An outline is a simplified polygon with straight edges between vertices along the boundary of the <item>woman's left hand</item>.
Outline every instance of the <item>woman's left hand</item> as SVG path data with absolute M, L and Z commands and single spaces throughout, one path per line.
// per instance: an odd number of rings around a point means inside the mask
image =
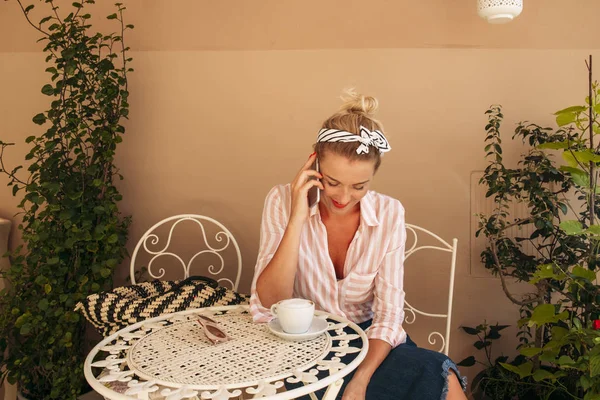
M 346 387 L 343 394 L 342 400 L 365 400 L 368 381 L 356 378 L 352 378 Z

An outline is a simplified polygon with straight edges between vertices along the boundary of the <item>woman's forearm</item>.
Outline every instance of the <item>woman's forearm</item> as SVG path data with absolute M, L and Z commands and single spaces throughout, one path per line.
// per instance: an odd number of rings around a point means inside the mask
M 300 240 L 301 233 L 304 221 L 294 221 L 290 220 L 283 237 L 273 257 L 257 279 L 256 287 L 257 293 L 263 306 L 269 308 L 273 304 L 281 300 L 292 297 L 295 277 L 298 265 Z
M 365 358 L 355 372 L 353 379 L 361 380 L 367 383 L 369 382 L 374 372 L 386 358 L 392 349 L 392 346 L 388 343 L 382 340 L 376 339 L 369 339 L 369 349 Z

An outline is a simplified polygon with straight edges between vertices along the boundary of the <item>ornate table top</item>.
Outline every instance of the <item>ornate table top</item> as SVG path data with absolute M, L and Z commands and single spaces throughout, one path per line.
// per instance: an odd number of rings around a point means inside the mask
M 288 341 L 273 335 L 266 324 L 254 324 L 246 306 L 229 306 L 188 310 L 151 319 L 129 326 L 106 338 L 92 349 L 85 361 L 85 376 L 94 390 L 110 399 L 205 399 L 226 400 L 232 397 L 267 397 L 271 399 L 290 399 L 314 392 L 336 382 L 354 370 L 364 358 L 368 349 L 368 341 L 364 332 L 355 324 L 341 317 L 317 311 L 315 318 L 328 319 L 327 332 L 309 341 Z M 225 330 L 231 339 L 225 343 L 213 344 L 206 338 L 195 316 L 200 313 L 210 316 Z M 284 385 L 284 381 L 291 383 L 303 383 L 300 387 L 280 393 L 275 392 Z M 356 357 L 347 365 L 341 362 L 340 357 L 356 352 Z M 349 340 L 362 338 L 358 347 L 349 345 Z

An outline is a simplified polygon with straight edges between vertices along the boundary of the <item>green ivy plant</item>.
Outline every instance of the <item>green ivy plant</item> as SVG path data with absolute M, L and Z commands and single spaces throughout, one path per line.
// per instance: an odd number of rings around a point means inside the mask
M 519 352 L 524 358 L 520 364 L 499 363 L 506 369 L 518 375 L 521 380 L 537 383 L 538 398 L 600 399 L 600 295 L 600 289 L 596 277 L 600 261 L 600 212 L 598 178 L 600 150 L 596 136 L 600 131 L 598 116 L 600 112 L 600 88 L 592 79 L 592 58 L 588 63 L 589 86 L 584 105 L 572 106 L 556 112 L 557 130 L 529 123 L 519 123 L 513 138 L 519 138 L 529 147 L 516 168 L 508 168 L 503 164 L 500 125 L 503 118 L 500 106 L 494 106 L 487 112 L 489 119 L 485 149 L 490 162 L 480 182 L 488 187 L 487 196 L 493 197 L 496 207 L 490 215 L 481 215 L 478 233 L 487 237 L 488 246 L 481 256 L 485 266 L 498 276 L 507 297 L 521 308 Z M 507 277 L 529 283 L 532 289 L 528 294 L 518 297 L 510 293 L 506 283 Z M 515 218 L 510 215 L 510 205 L 521 204 L 529 209 L 529 217 Z M 508 235 L 509 229 L 521 229 L 532 226 L 530 234 Z
M 508 362 L 509 357 L 505 355 L 501 355 L 495 358 L 492 357 L 493 349 L 493 343 L 501 338 L 500 331 L 508 327 L 508 325 L 490 324 L 484 322 L 475 327 L 462 326 L 461 327 L 466 334 L 478 337 L 473 345 L 479 352 L 483 352 L 485 356 L 482 361 L 473 356 L 469 356 L 456 364 L 461 367 L 470 367 L 478 364 L 484 367 L 473 379 L 471 383 L 471 391 L 473 399 L 478 400 L 492 400 L 536 398 L 535 388 L 532 387 L 519 381 L 518 376 L 500 365 Z M 510 362 L 510 364 L 519 365 L 523 362 L 524 356 L 518 356 L 515 360 Z
M 132 71 L 123 38 L 125 31 L 134 27 L 123 23 L 124 5 L 116 3 L 116 13 L 108 16 L 118 26 L 118 33 L 91 33 L 90 14 L 86 11 L 95 1 L 87 0 L 73 3 L 71 10 L 62 14 L 53 0 L 40 1 L 50 14 L 35 24 L 30 13 L 34 7 L 17 0 L 27 22 L 41 34 L 48 65 L 49 81 L 40 91 L 49 97 L 50 105 L 47 110 L 34 116 L 33 122 L 46 128 L 43 134 L 25 139 L 31 148 L 25 158 L 28 164 L 26 178 L 21 178 L 21 166 L 6 170 L 3 157 L 5 148 L 13 144 L 0 142 L 0 170 L 8 175 L 13 194 L 23 196 L 20 204 L 22 223 L 18 226 L 25 244 L 11 252 L 11 267 L 1 275 L 9 281 L 9 286 L 0 293 L 0 382 L 16 383 L 24 396 L 30 399 L 76 399 L 85 383 L 83 373 L 85 321 L 73 310 L 76 303 L 91 294 L 112 287 L 112 273 L 126 255 L 125 246 L 130 218 L 121 216 L 117 206 L 122 197 L 114 184 L 115 178 L 123 179 L 114 163 L 115 151 L 125 131 L 121 121 L 129 115 L 127 76 Z

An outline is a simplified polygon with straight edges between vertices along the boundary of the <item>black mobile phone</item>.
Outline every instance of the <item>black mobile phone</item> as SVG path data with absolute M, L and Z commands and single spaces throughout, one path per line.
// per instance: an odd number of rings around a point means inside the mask
M 320 189 L 316 186 L 314 186 L 309 189 L 308 194 L 308 201 L 309 207 L 312 207 L 317 204 L 320 200 Z M 319 166 L 318 159 L 315 158 L 315 161 L 310 168 L 319 172 Z M 316 179 L 318 178 L 312 177 L 310 178 L 312 179 Z

